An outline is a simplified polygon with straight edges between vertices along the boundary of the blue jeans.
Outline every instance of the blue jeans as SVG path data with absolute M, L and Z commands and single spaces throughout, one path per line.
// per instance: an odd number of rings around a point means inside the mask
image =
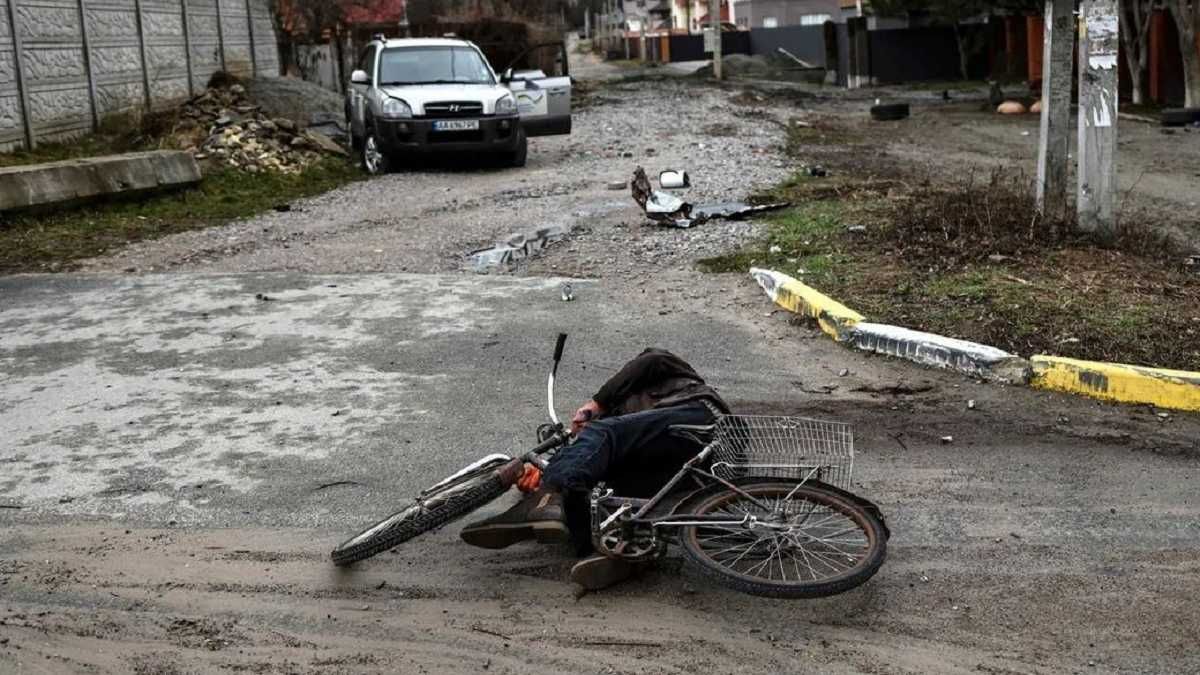
M 682 466 L 702 449 L 693 442 L 670 435 L 667 427 L 676 424 L 704 425 L 714 422 L 714 416 L 703 403 L 696 401 L 672 407 L 654 409 L 595 421 L 588 424 L 571 444 L 560 448 L 543 474 L 542 482 L 548 487 L 562 491 L 588 491 L 602 480 L 620 496 L 635 497 L 650 497 L 664 485 Z

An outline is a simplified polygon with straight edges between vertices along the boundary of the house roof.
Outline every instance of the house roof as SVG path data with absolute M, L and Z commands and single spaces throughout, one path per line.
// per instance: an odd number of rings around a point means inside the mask
M 387 24 L 398 25 L 405 15 L 406 0 L 372 0 L 368 3 L 358 0 L 341 0 L 344 22 L 349 25 L 368 25 Z

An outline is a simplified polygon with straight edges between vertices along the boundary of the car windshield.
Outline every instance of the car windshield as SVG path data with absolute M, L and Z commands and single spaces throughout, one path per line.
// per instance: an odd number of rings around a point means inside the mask
M 494 78 L 487 64 L 476 50 L 470 47 L 448 46 L 427 46 L 423 47 L 401 47 L 384 49 L 381 56 L 379 82 L 384 85 L 440 84 L 444 83 L 465 84 L 494 84 Z

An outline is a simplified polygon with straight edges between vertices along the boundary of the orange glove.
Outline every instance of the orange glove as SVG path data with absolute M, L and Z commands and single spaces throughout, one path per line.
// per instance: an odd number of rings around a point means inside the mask
M 526 463 L 524 466 L 524 472 L 518 480 L 516 484 L 519 490 L 525 493 L 531 493 L 536 491 L 539 487 L 542 474 L 541 470 L 532 464 Z

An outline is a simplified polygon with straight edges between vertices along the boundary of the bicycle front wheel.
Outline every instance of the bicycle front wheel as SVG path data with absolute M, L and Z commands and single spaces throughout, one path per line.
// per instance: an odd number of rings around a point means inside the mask
M 486 505 L 505 493 L 509 489 L 493 470 L 483 474 L 468 478 L 423 500 L 418 500 L 406 508 L 388 517 L 337 546 L 331 553 L 332 561 L 339 566 L 346 566 L 390 549 L 425 532 L 441 527 Z
M 746 494 L 726 489 L 703 499 L 689 512 L 707 516 L 729 516 L 729 521 L 739 521 L 750 514 L 763 524 L 754 528 L 716 523 L 683 527 L 679 535 L 688 558 L 710 579 L 752 595 L 782 598 L 814 598 L 838 594 L 863 584 L 878 571 L 886 555 L 886 533 L 878 518 L 860 505 L 834 492 L 784 481 L 765 481 L 740 485 Z

